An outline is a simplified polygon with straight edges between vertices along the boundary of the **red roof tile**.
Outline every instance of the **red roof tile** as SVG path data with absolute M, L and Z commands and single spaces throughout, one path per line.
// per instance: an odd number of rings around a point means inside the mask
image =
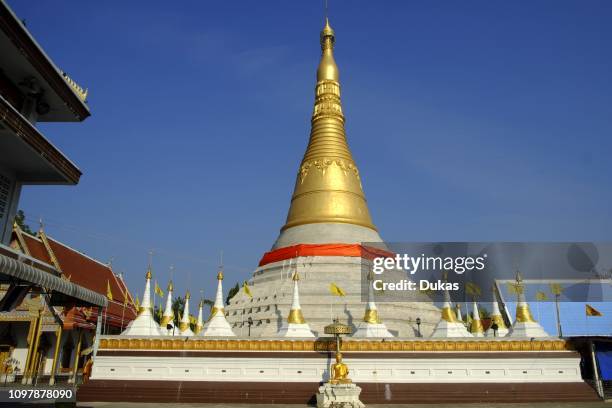
M 63 275 L 69 278 L 73 282 L 106 296 L 107 292 L 107 285 L 110 285 L 113 298 L 104 314 L 106 324 L 117 327 L 121 325 L 125 326 L 136 317 L 137 312 L 130 294 L 124 282 L 114 274 L 110 266 L 100 262 L 47 236 L 49 244 L 61 268 Z M 27 247 L 32 256 L 47 263 L 53 264 L 41 239 L 22 232 Z M 80 310 L 74 313 L 75 321 L 84 321 L 95 322 L 97 313 L 91 313 L 85 310 Z M 127 295 L 128 302 L 124 308 L 124 302 Z

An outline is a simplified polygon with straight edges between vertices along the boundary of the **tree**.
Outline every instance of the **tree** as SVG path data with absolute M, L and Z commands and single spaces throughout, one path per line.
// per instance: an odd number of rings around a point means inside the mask
M 234 287 L 231 288 L 228 293 L 226 300 L 226 304 L 229 305 L 229 303 L 232 297 L 233 297 L 239 292 L 240 288 L 240 286 L 238 282 L 237 282 Z
M 184 312 L 185 304 L 185 298 L 178 296 L 173 299 L 172 304 L 172 309 L 174 313 L 174 324 L 178 331 L 178 329 L 180 324 L 179 315 L 181 318 Z M 161 320 L 164 310 L 161 305 L 157 305 L 154 312 L 154 317 L 155 321 L 159 324 Z M 208 299 L 203 299 L 203 304 L 213 307 L 211 306 L 215 303 Z M 190 326 L 192 330 L 195 330 L 195 324 L 192 322 Z M 190 313 L 190 316 L 193 317 L 193 313 Z M 190 307 L 194 307 L 191 304 Z M 197 303 L 196 306 L 196 311 L 197 309 Z
M 29 234 L 34 235 L 36 234 L 31 230 L 31 229 L 27 223 L 26 225 L 25 218 L 26 218 L 25 214 L 22 210 L 18 210 L 17 215 L 16 213 L 15 220 L 16 224 L 20 227 L 21 230 Z

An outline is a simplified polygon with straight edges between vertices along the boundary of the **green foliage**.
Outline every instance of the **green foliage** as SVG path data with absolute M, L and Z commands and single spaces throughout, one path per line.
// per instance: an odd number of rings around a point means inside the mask
M 229 303 L 232 297 L 234 297 L 240 290 L 240 286 L 238 282 L 237 282 L 234 287 L 233 287 L 229 290 L 228 295 L 226 299 L 226 304 L 229 305 Z
M 25 214 L 22 210 L 18 210 L 16 215 L 15 217 L 15 221 L 22 231 L 32 235 L 36 235 L 35 234 L 28 225 L 25 220 L 26 218 Z

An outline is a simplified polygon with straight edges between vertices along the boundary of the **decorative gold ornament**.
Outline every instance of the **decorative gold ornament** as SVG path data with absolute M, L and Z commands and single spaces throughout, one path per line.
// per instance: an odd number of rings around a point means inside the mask
M 148 310 L 152 312 L 152 307 L 147 308 L 145 307 L 140 306 L 138 309 L 138 315 L 140 315 L 146 311 Z
M 498 328 L 498 330 L 507 328 L 503 318 L 501 315 L 492 315 L 491 317 L 490 315 L 491 321 L 491 327 L 493 324 L 497 324 Z
M 217 279 L 221 281 L 224 279 L 223 271 L 221 270 L 220 269 L 217 275 Z
M 473 333 L 482 333 L 484 332 L 484 328 L 481 320 L 479 319 L 473 319 L 470 325 L 470 332 Z
M 516 308 L 516 321 L 519 322 L 536 322 L 532 315 L 529 307 L 528 304 L 524 303 L 525 304 L 518 304 Z
M 165 329 L 168 324 L 173 321 L 173 315 L 169 315 L 171 316 L 162 316 L 162 318 L 160 322 L 160 326 L 163 328 L 161 329 Z
M 172 292 L 173 290 L 173 283 L 171 279 L 168 284 L 167 289 L 168 292 Z
M 299 324 L 304 324 L 305 322 L 301 309 L 292 309 L 289 314 L 287 320 L 288 323 Z
M 70 86 L 74 91 L 81 101 L 85 103 L 87 102 L 88 93 L 88 89 L 84 89 L 80 86 L 64 72 L 62 72 L 62 77 L 63 75 L 64 79 Z
M 459 340 L 391 340 L 381 341 L 359 340 L 345 340 L 341 344 L 341 351 L 346 352 L 370 352 L 374 351 L 397 352 L 446 352 L 450 351 L 463 352 L 526 352 L 559 351 L 573 350 L 570 344 L 563 339 L 541 340 L 499 340 L 477 339 L 465 341 Z M 100 339 L 100 350 L 156 350 L 233 351 L 291 351 L 334 352 L 337 346 L 334 340 L 259 340 L 230 339 L 210 340 L 158 339 L 144 338 L 128 339 L 117 336 Z
M 145 277 L 148 281 L 149 280 L 152 278 L 152 274 L 150 266 L 147 270 Z
M 219 313 L 223 315 L 223 316 L 225 315 L 224 308 L 220 308 L 213 306 L 211 310 L 210 316 L 208 320 L 212 319 L 213 317 Z
M 458 321 L 454 311 L 449 307 L 443 307 L 441 310 L 441 318 L 446 321 L 449 322 L 456 322 Z
M 363 320 L 365 322 L 373 324 L 379 324 L 382 322 L 381 321 L 378 314 L 378 310 L 366 309 Z
M 286 223 L 282 229 L 310 223 L 345 223 L 363 226 L 375 230 L 371 219 L 362 187 L 358 169 L 353 159 L 347 143 L 344 125 L 345 120 L 342 110 L 340 95 L 339 72 L 333 53 L 335 38 L 334 32 L 327 20 L 321 34 L 322 57 L 317 72 L 317 80 L 309 143 L 300 166 Z

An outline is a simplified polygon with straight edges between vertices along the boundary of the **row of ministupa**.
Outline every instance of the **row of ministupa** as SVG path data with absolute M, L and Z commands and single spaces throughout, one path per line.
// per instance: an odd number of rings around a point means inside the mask
M 142 303 L 139 308 L 137 317 L 127 327 L 121 335 L 140 336 L 170 336 L 174 335 L 185 336 L 202 336 L 231 337 L 235 336 L 225 317 L 222 282 L 224 273 L 220 270 L 217 275 L 218 282 L 216 296 L 210 317 L 206 323 L 203 322 L 203 302 L 199 301 L 198 314 L 194 332 L 190 326 L 190 292 L 186 293 L 183 313 L 180 319 L 178 331 L 174 324 L 174 313 L 172 306 L 173 285 L 171 281 L 168 286 L 168 293 L 164 311 L 159 325 L 154 319 L 150 293 L 151 279 L 152 275 L 150 267 L 146 274 L 146 280 Z
M 172 308 L 173 284 L 170 282 L 164 311 L 159 325 L 154 319 L 150 295 L 151 269 L 146 272 L 146 281 L 142 304 L 139 309 L 137 318 L 130 323 L 121 335 L 156 336 L 174 336 L 234 337 L 235 334 L 226 318 L 223 299 L 223 270 L 217 273 L 217 292 L 210 316 L 206 323 L 203 322 L 203 302 L 199 302 L 198 315 L 194 332 L 190 326 L 189 308 L 190 294 L 186 294 L 183 314 L 180 320 L 178 330 L 174 325 L 174 312 Z M 516 318 L 511 328 L 506 326 L 498 305 L 497 294 L 493 292 L 492 312 L 490 316 L 491 324 L 486 332 L 481 321 L 477 303 L 474 299 L 472 319 L 468 329 L 462 321 L 459 305 L 453 310 L 448 290 L 444 290 L 444 301 L 440 312 L 441 317 L 430 337 L 437 338 L 468 337 L 543 337 L 549 336 L 538 322 L 534 320 L 522 289 L 517 292 Z M 293 274 L 293 295 L 291 307 L 286 321 L 277 333 L 277 337 L 310 338 L 317 337 L 305 319 L 301 308 L 299 294 L 299 275 L 297 269 Z M 363 318 L 352 337 L 365 338 L 386 338 L 395 337 L 387 328 L 381 319 L 374 298 L 373 284 L 368 284 L 368 300 Z M 521 276 L 517 274 L 517 287 L 522 288 Z M 373 279 L 370 273 L 369 280 Z

